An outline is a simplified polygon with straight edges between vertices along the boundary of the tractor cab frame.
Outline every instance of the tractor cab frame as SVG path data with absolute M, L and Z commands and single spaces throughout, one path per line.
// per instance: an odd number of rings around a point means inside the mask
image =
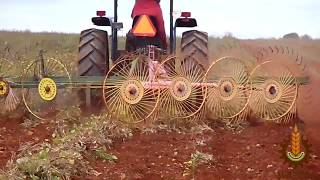
M 119 55 L 118 42 L 118 31 L 123 28 L 123 24 L 120 22 L 118 22 L 118 0 L 114 0 L 114 15 L 113 20 L 110 18 L 106 17 L 106 15 L 105 11 L 97 11 L 97 16 L 92 18 L 92 21 L 94 25 L 99 26 L 110 26 L 112 31 L 111 40 L 112 38 L 111 49 L 111 59 L 113 60 L 117 59 Z M 191 17 L 191 13 L 189 12 L 182 12 L 180 17 L 176 19 L 175 23 L 174 21 L 173 12 L 173 0 L 170 0 L 170 13 L 169 11 L 170 19 L 170 34 L 169 53 L 173 55 L 176 51 L 176 31 L 177 27 L 185 27 L 189 28 L 196 27 L 197 25 L 197 21 L 196 19 Z

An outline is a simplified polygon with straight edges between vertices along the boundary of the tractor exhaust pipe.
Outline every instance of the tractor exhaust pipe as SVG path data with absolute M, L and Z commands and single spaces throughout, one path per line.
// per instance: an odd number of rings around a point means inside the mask
M 174 29 L 173 14 L 173 0 L 170 0 L 170 53 L 171 55 L 174 51 L 174 46 L 175 48 L 174 41 L 175 43 L 174 37 L 175 39 L 174 34 Z
M 112 60 L 115 60 L 117 57 L 118 43 L 117 28 L 114 28 L 112 25 L 112 47 L 111 54 Z M 118 22 L 118 0 L 114 0 L 114 18 L 113 22 L 116 23 Z

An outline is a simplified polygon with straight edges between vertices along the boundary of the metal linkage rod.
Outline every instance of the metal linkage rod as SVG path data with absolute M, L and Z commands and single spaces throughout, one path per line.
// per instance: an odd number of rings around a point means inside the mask
M 86 88 L 89 86 L 93 89 L 98 88 L 102 88 L 103 84 L 104 77 L 102 76 L 83 76 L 81 77 L 71 78 L 71 83 L 68 78 L 69 77 L 56 77 L 52 78 L 56 83 L 58 87 L 73 88 Z M 149 81 L 151 82 L 143 82 L 146 88 L 153 87 L 151 88 L 160 87 L 167 87 L 169 86 L 171 82 L 169 81 L 157 81 L 159 82 L 153 81 Z M 21 88 L 22 84 L 20 78 L 9 78 L 11 79 L 7 79 L 9 83 L 11 88 Z M 24 83 L 25 88 L 37 88 L 39 83 L 38 81 L 34 81 L 32 77 L 26 79 Z M 296 77 L 298 85 L 305 85 L 309 84 L 309 78 L 307 77 Z M 192 86 L 215 87 L 219 86 L 215 83 L 192 83 Z

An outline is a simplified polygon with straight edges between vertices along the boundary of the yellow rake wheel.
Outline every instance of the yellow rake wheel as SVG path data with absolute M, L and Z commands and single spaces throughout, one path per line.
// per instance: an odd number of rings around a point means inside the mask
M 5 80 L 0 77 L 0 102 L 6 98 L 9 92 L 9 83 Z
M 259 65 L 255 68 L 251 74 L 250 79 L 251 84 L 253 89 L 252 94 L 250 100 L 250 107 L 255 115 L 260 118 L 267 121 L 276 121 L 281 118 L 288 114 L 292 109 L 294 107 L 297 96 L 298 86 L 295 76 L 292 74 L 288 68 L 281 64 L 268 61 Z
M 233 57 L 223 57 L 212 63 L 207 71 L 206 76 L 208 84 L 208 88 L 207 107 L 208 111 L 216 118 L 223 119 L 229 119 L 234 118 L 238 116 L 243 112 L 244 112 L 248 104 L 251 89 L 248 81 L 250 73 L 248 69 L 244 63 L 240 59 Z
M 105 78 L 103 85 L 103 94 L 104 100 L 106 107 L 107 112 L 111 119 L 120 121 L 126 123 L 133 124 L 142 122 L 151 118 L 157 106 L 159 99 L 159 90 L 156 86 L 152 86 L 150 82 L 154 81 L 150 78 L 152 73 L 149 68 L 149 62 L 147 57 L 143 55 L 137 55 L 135 56 L 128 56 L 117 63 L 110 69 Z
M 53 101 L 57 94 L 57 86 L 54 80 L 50 78 L 43 78 L 39 83 L 38 87 L 38 91 L 41 98 L 45 101 Z
M 43 64 L 40 60 L 32 61 L 25 70 L 21 79 L 22 87 L 22 95 L 23 101 L 27 110 L 35 117 L 39 119 L 44 120 L 52 117 L 52 115 L 59 111 L 68 108 L 68 103 L 64 101 L 71 96 L 71 89 L 65 87 L 61 84 L 57 85 L 57 80 L 63 77 L 67 79 L 67 82 L 63 82 L 66 84 L 71 84 L 71 78 L 69 73 L 66 67 L 58 60 L 52 58 L 48 58 L 43 60 Z
M 158 76 L 157 81 L 161 87 L 160 102 L 160 111 L 163 111 L 169 119 L 181 119 L 197 121 L 202 117 L 197 115 L 201 110 L 205 103 L 206 92 L 206 88 L 204 79 L 205 71 L 201 64 L 195 59 L 191 57 L 187 57 L 183 60 L 175 56 L 171 57 L 168 57 L 160 66 L 157 71 Z M 159 72 L 164 71 L 161 73 Z
M 11 112 L 17 109 L 17 108 L 20 103 L 21 102 L 18 94 L 11 88 L 9 83 L 10 79 L 10 78 L 14 78 L 18 72 L 14 72 L 16 71 L 14 64 L 5 59 L 1 58 L 0 59 L 0 115 L 6 115 Z

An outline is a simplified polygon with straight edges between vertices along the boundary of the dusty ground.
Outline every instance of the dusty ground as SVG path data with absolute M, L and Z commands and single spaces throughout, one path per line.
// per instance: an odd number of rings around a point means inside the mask
M 214 155 L 215 161 L 210 165 L 204 165 L 197 168 L 195 175 L 196 179 L 247 179 L 256 178 L 265 179 L 282 177 L 290 179 L 295 177 L 301 179 L 301 178 L 320 179 L 320 162 L 318 158 L 312 160 L 302 168 L 292 169 L 280 158 L 281 145 L 283 138 L 289 135 L 289 128 L 273 125 L 259 125 L 254 127 L 249 127 L 240 134 L 234 134 L 229 131 L 214 128 L 214 132 L 208 132 L 200 135 L 172 133 L 161 132 L 155 135 L 144 135 L 136 134 L 133 139 L 123 142 L 118 142 L 111 148 L 111 152 L 118 156 L 119 160 L 116 164 L 107 165 L 101 162 L 97 162 L 98 169 L 103 173 L 98 179 L 103 177 L 107 179 L 131 178 L 136 179 L 186 179 L 191 178 L 182 176 L 185 167 L 184 162 L 190 160 L 190 154 L 194 153 L 196 150 Z M 319 157 L 320 144 L 320 140 L 310 136 L 310 141 L 314 145 L 313 149 L 316 153 L 312 154 Z M 198 142 L 203 142 L 202 146 Z
M 204 153 L 212 154 L 215 160 L 209 165 L 202 165 L 196 168 L 195 177 L 197 179 L 269 179 L 275 179 L 281 177 L 289 179 L 320 179 L 320 140 L 319 132 L 315 126 L 305 125 L 306 135 L 312 145 L 313 154 L 309 162 L 302 167 L 295 169 L 290 168 L 281 157 L 280 151 L 283 140 L 289 138 L 290 132 L 290 128 L 284 126 L 268 124 L 260 124 L 248 127 L 238 134 L 224 129 L 220 127 L 213 128 L 213 131 L 208 131 L 201 134 L 171 132 L 161 131 L 155 134 L 142 134 L 137 130 L 132 138 L 123 142 L 119 141 L 115 142 L 109 151 L 119 157 L 116 163 L 110 163 L 98 161 L 91 157 L 87 157 L 93 167 L 102 174 L 97 177 L 86 177 L 86 179 L 190 179 L 191 177 L 182 177 L 185 168 L 184 162 L 190 161 L 190 155 L 197 150 Z M 41 141 L 50 138 L 51 130 L 44 124 L 30 130 L 26 130 L 19 125 L 20 121 L 7 121 L 1 120 L 0 145 L 1 149 L 0 156 L 0 165 L 2 169 L 8 159 L 9 160 L 12 153 L 16 152 L 20 143 L 30 141 Z M 49 129 L 44 132 L 43 129 Z M 84 179 L 79 177 L 75 179 Z
M 47 124 L 41 124 L 34 128 L 27 129 L 25 128 L 21 125 L 22 121 L 20 120 L 12 120 L 8 121 L 4 119 L 0 119 L 0 125 L 1 123 L 0 130 L 0 167 L 3 168 L 6 164 L 8 160 L 12 157 L 12 155 L 16 153 L 21 145 L 27 142 L 38 143 L 36 142 L 50 141 L 52 132 L 53 131 L 53 127 L 47 126 Z

